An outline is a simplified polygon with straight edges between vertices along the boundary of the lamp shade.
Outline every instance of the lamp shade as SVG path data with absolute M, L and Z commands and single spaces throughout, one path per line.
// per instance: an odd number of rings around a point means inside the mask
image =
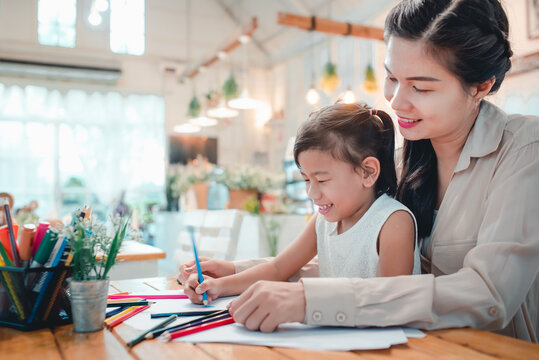
M 357 101 L 354 93 L 349 87 L 345 92 L 342 97 L 343 102 L 346 104 L 351 104 Z
M 320 99 L 320 96 L 318 92 L 314 86 L 307 91 L 306 96 L 306 100 L 310 105 L 314 105 L 318 103 Z
M 206 113 L 209 117 L 218 118 L 229 118 L 236 117 L 240 114 L 237 110 L 227 107 L 224 101 L 222 99 L 217 106 L 213 108 L 207 109 Z
M 234 109 L 240 109 L 244 110 L 249 109 L 253 109 L 259 106 L 259 101 L 250 97 L 246 88 L 244 88 L 239 97 L 229 100 L 228 105 L 229 106 Z
M 195 133 L 200 131 L 201 130 L 199 126 L 194 125 L 190 123 L 185 123 L 183 124 L 182 124 L 174 126 L 173 131 L 177 133 Z
M 218 121 L 215 119 L 208 117 L 204 116 L 201 116 L 190 119 L 189 122 L 192 124 L 199 127 L 208 127 L 217 125 Z

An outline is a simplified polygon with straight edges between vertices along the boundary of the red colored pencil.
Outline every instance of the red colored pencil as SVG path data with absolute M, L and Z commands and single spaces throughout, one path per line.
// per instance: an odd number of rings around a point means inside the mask
M 143 298 L 148 300 L 153 299 L 188 299 L 188 295 L 178 294 L 160 295 L 156 294 L 150 295 L 131 294 L 127 295 L 109 295 L 108 298 L 111 299 L 121 299 L 133 297 L 138 297 Z
M 120 317 L 113 321 L 108 324 L 107 325 L 108 328 L 112 328 L 121 323 L 127 319 L 141 312 L 150 307 L 149 305 L 145 305 L 147 306 L 142 306 L 137 308 L 130 312 Z
M 234 323 L 234 319 L 232 317 L 204 324 L 203 324 L 189 328 L 176 331 L 171 333 L 165 332 L 160 336 L 164 341 L 169 341 L 176 338 L 188 335 L 210 329 L 217 327 L 226 325 Z

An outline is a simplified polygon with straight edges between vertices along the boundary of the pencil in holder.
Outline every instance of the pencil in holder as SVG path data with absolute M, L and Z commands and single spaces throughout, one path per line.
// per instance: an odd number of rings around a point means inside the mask
M 0 326 L 10 327 L 21 330 L 33 330 L 67 324 L 72 322 L 70 303 L 67 280 L 72 275 L 73 269 L 69 266 L 27 268 L 0 266 Z

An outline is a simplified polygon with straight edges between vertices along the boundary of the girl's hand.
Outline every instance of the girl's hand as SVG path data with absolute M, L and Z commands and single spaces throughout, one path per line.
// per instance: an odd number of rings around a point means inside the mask
M 229 310 L 236 322 L 243 324 L 250 330 L 259 330 L 263 332 L 271 332 L 275 330 L 279 324 L 287 322 L 304 322 L 306 305 L 303 283 L 299 282 L 292 283 L 284 282 L 259 281 L 252 285 L 242 294 L 236 299 L 229 304 Z
M 203 300 L 202 294 L 206 292 L 208 300 L 210 303 L 214 300 L 219 297 L 222 291 L 222 287 L 219 279 L 215 279 L 208 276 L 204 275 L 204 281 L 200 285 L 198 281 L 198 276 L 196 273 L 190 275 L 184 285 L 184 293 L 188 296 L 192 303 L 198 304 L 202 304 Z
M 233 263 L 229 261 L 221 260 L 217 260 L 210 258 L 201 256 L 199 259 L 202 273 L 214 278 L 218 278 L 235 274 L 235 268 Z M 196 260 L 192 260 L 182 265 L 179 268 L 179 274 L 177 280 L 180 284 L 184 284 L 192 273 L 196 274 L 197 272 L 195 261 Z

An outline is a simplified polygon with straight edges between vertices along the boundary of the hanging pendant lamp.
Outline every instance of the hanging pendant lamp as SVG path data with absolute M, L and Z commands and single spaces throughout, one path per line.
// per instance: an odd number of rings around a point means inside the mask
M 200 127 L 192 124 L 188 122 L 189 123 L 185 123 L 178 125 L 174 126 L 173 131 L 177 133 L 196 133 L 200 131 L 201 129 Z
M 239 113 L 238 111 L 227 106 L 224 100 L 220 100 L 220 101 L 217 107 L 211 108 L 206 111 L 206 113 L 209 117 L 218 118 L 231 118 L 236 117 L 240 114 Z

